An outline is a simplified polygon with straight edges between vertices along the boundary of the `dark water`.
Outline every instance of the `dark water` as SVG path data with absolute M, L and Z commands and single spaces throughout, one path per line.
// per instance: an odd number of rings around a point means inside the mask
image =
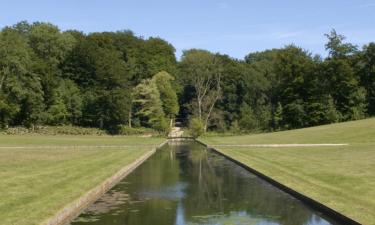
M 71 223 L 73 225 L 204 225 L 317 225 L 338 224 L 310 208 L 298 200 L 270 185 L 237 165 L 193 142 L 183 142 L 179 144 L 170 144 L 165 146 L 126 178 L 112 189 Z

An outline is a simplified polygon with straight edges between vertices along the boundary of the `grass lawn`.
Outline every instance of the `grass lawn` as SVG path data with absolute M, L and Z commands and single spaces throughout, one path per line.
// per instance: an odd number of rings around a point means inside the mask
M 65 206 L 102 182 L 123 167 L 132 162 L 163 141 L 161 138 L 90 136 L 42 136 L 38 135 L 22 136 L 12 136 L 0 135 L 0 225 L 37 225 L 52 216 Z M 42 146 L 73 146 L 86 145 L 96 146 L 111 145 L 111 148 L 90 148 L 86 147 L 62 148 L 46 148 Z M 10 146 L 28 146 L 24 149 L 6 148 Z M 130 147 L 114 147 L 114 145 L 123 146 L 127 145 Z M 129 145 L 140 145 L 135 147 Z
M 375 225 L 375 118 L 357 121 L 289 131 L 262 134 L 226 137 L 206 137 L 201 140 L 210 145 L 217 145 L 217 149 L 226 154 L 273 178 L 287 186 L 292 188 L 364 224 Z M 289 144 L 291 143 L 297 144 L 316 143 L 348 143 L 348 146 L 323 147 L 293 147 L 273 148 L 220 146 L 220 145 L 273 144 Z

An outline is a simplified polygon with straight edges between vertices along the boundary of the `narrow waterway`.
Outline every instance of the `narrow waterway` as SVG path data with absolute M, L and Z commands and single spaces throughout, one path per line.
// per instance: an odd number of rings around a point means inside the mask
M 195 142 L 175 142 L 165 146 L 107 193 L 72 222 L 71 225 L 319 225 L 338 224 L 286 193 L 267 183 L 241 167 L 219 155 L 208 150 Z

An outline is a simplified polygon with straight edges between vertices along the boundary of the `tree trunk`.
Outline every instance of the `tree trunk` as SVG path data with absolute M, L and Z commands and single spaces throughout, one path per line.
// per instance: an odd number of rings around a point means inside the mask
M 131 129 L 132 125 L 132 112 L 130 108 L 128 116 L 128 125 Z
M 199 97 L 197 98 L 198 108 L 198 115 L 200 120 L 202 120 L 202 111 L 201 107 L 202 103 Z
M 1 91 L 5 80 L 5 76 L 4 74 L 1 78 L 0 83 L 0 91 Z

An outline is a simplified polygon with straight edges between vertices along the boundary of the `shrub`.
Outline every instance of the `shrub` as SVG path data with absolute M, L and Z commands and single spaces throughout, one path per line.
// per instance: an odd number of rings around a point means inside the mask
M 194 118 L 190 120 L 189 125 L 189 132 L 192 136 L 195 139 L 202 135 L 204 132 L 204 126 L 202 121 L 198 118 Z
M 104 135 L 107 133 L 106 132 L 97 128 L 87 128 L 83 127 L 71 126 L 65 125 L 67 126 L 37 126 L 33 128 L 35 129 L 30 129 L 23 127 L 14 127 L 8 128 L 2 133 L 6 134 L 13 135 L 34 134 L 53 135 Z
M 159 134 L 154 130 L 150 128 L 138 127 L 137 128 L 126 126 L 128 125 L 119 125 L 118 128 L 117 133 L 120 135 L 149 135 L 154 136 Z

